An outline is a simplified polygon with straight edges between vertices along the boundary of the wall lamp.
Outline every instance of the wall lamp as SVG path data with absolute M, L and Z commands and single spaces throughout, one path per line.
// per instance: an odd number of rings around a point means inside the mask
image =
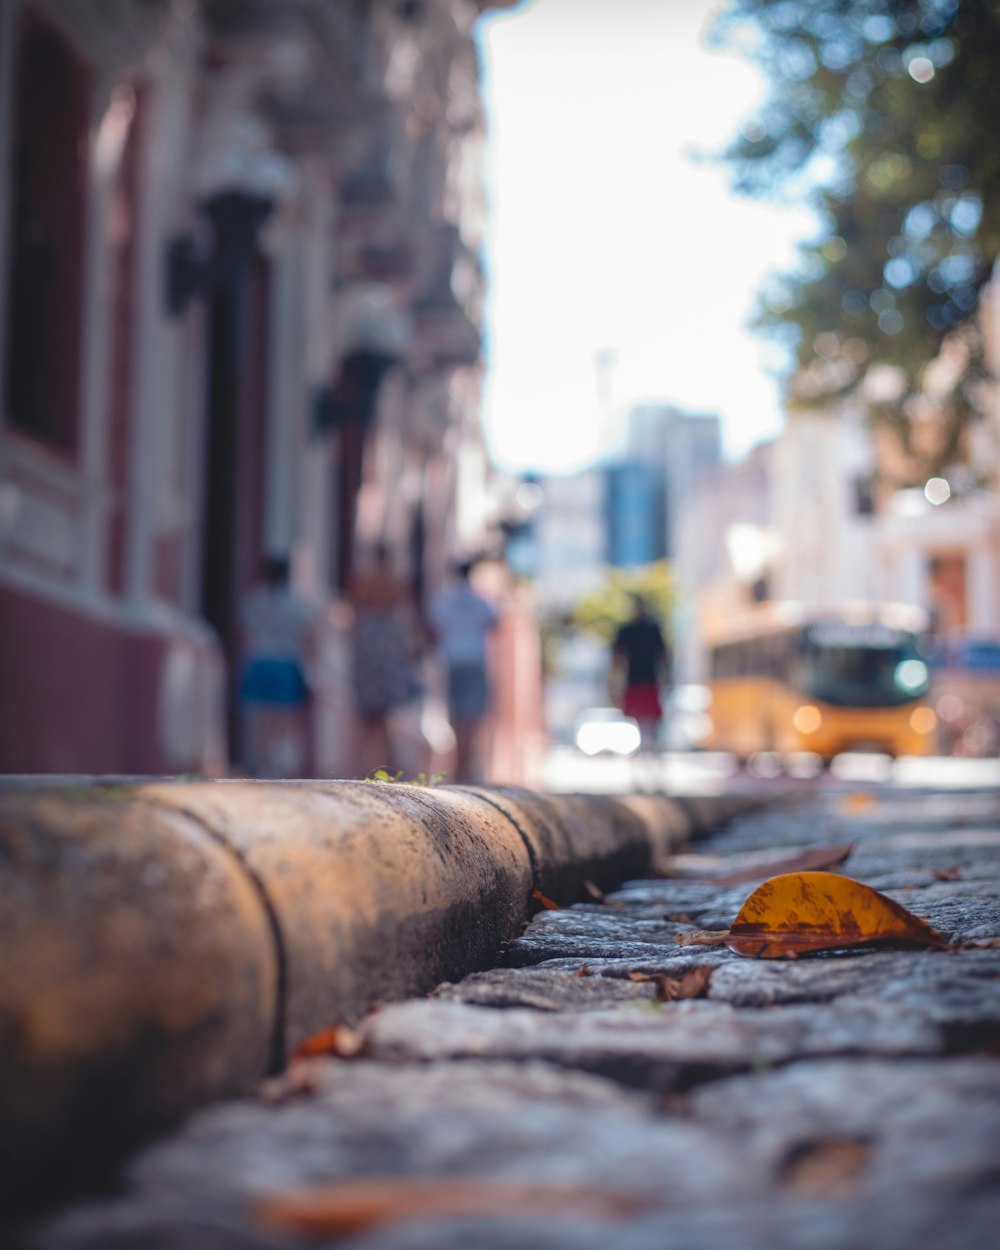
M 165 306 L 167 314 L 173 317 L 180 315 L 193 297 L 204 293 L 214 284 L 217 268 L 211 256 L 205 255 L 191 232 L 174 236 L 168 241 L 165 256 Z
M 193 231 L 179 233 L 167 242 L 164 260 L 164 299 L 166 312 L 171 316 L 179 316 L 194 296 L 202 296 L 238 273 L 254 253 L 260 230 L 273 208 L 273 200 L 255 193 L 236 190 L 225 190 L 202 202 L 200 210 L 210 225 L 211 244 Z

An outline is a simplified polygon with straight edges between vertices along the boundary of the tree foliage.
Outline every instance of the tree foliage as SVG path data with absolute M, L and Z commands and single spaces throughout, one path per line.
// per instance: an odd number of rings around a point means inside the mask
M 811 399 L 853 391 L 874 363 L 898 366 L 906 383 L 898 396 L 880 405 L 881 414 L 905 424 L 908 400 L 922 389 L 926 368 L 948 336 L 958 331 L 967 340 L 966 365 L 950 402 L 960 421 L 974 410 L 982 369 L 975 315 L 980 292 L 1000 251 L 1000 147 L 994 138 L 1000 103 L 1000 0 L 729 0 L 711 32 L 716 43 L 740 49 L 762 67 L 771 86 L 765 102 L 724 155 L 742 192 L 779 197 L 809 195 L 819 212 L 822 235 L 803 251 L 798 272 L 781 276 L 763 293 L 756 324 L 782 338 L 795 352 L 798 379 L 811 378 Z
M 631 619 L 634 614 L 633 595 L 640 595 L 652 614 L 666 630 L 675 596 L 674 586 L 667 561 L 659 561 L 634 569 L 610 569 L 603 587 L 581 598 L 574 609 L 572 623 L 574 627 L 610 643 L 621 625 Z

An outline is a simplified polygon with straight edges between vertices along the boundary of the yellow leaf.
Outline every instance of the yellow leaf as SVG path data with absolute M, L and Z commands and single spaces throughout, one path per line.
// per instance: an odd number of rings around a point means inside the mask
M 880 892 L 850 878 L 828 872 L 803 872 L 778 875 L 761 884 L 746 900 L 730 930 L 725 943 L 738 954 L 757 958 L 793 958 L 801 953 L 862 945 L 883 944 L 946 948 L 949 942 L 929 925 Z

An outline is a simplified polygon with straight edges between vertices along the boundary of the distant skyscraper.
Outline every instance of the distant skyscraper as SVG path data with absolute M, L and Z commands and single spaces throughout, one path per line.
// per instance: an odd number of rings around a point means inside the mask
M 677 529 L 680 516 L 693 500 L 701 483 L 720 466 L 722 455 L 721 419 L 715 414 L 688 413 L 665 404 L 645 404 L 634 407 L 627 417 L 626 455 L 608 469 L 608 531 L 610 563 L 625 567 L 675 555 Z
M 544 615 L 571 611 L 580 597 L 596 588 L 603 580 L 607 558 L 606 520 L 604 503 L 606 486 L 603 471 L 592 469 L 568 475 L 549 475 L 539 479 L 543 499 L 533 520 L 534 556 L 537 600 Z
M 638 567 L 662 558 L 665 554 L 665 531 L 662 505 L 663 491 L 662 475 L 646 461 L 630 459 L 609 467 L 607 474 L 607 557 L 610 564 L 623 568 Z

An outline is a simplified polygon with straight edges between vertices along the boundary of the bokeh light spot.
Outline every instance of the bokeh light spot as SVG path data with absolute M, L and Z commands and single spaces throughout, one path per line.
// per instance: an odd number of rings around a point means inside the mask
M 935 477 L 928 480 L 924 488 L 924 494 L 928 501 L 935 506 L 943 504 L 951 497 L 951 487 L 946 479 L 939 477 Z

